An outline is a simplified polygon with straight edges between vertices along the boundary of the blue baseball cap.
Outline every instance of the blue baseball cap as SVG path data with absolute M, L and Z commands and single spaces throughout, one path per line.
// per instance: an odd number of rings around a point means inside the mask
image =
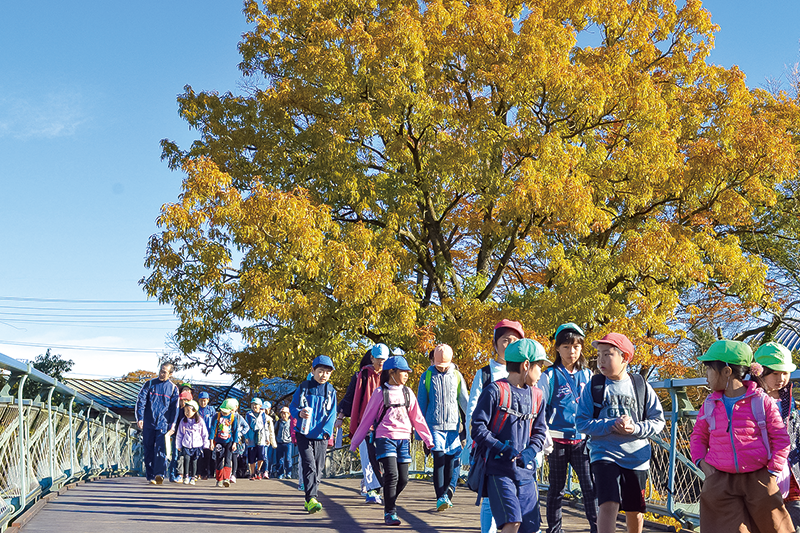
M 259 398 L 253 398 L 250 403 L 252 404 L 250 405 L 257 405 L 261 406 L 262 404 L 262 400 Z
M 390 357 L 384 364 L 383 369 L 386 370 L 396 369 L 398 370 L 411 372 L 412 370 L 409 366 L 406 360 L 403 356 L 398 356 Z
M 208 393 L 206 392 L 200 392 L 198 396 L 198 399 L 210 399 L 210 397 Z
M 376 359 L 385 360 L 389 358 L 390 352 L 388 346 L 382 343 L 373 346 L 371 350 L 371 356 Z
M 319 366 L 327 366 L 335 370 L 335 367 L 332 360 L 329 356 L 324 355 L 320 355 L 315 358 L 312 363 L 312 368 L 315 368 Z

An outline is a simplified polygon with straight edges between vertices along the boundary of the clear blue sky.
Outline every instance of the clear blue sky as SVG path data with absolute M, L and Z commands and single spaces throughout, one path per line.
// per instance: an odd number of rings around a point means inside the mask
M 169 309 L 147 302 L 136 281 L 146 274 L 143 263 L 148 237 L 156 231 L 155 220 L 162 204 L 177 200 L 182 174 L 169 171 L 160 159 L 160 138 L 171 138 L 186 147 L 194 137 L 177 114 L 176 97 L 188 83 L 198 90 L 236 91 L 239 78 L 237 44 L 247 27 L 238 1 L 45 2 L 5 2 L 0 5 L 0 294 L 0 353 L 20 359 L 32 359 L 49 347 L 76 362 L 74 374 L 115 377 L 139 368 L 152 369 L 175 322 Z M 710 61 L 727 67 L 736 64 L 747 74 L 750 86 L 762 85 L 766 77 L 782 77 L 787 66 L 800 60 L 800 4 L 794 0 L 764 3 L 715 0 L 704 3 L 721 29 Z M 68 346 L 115 348 L 120 351 L 72 349 Z

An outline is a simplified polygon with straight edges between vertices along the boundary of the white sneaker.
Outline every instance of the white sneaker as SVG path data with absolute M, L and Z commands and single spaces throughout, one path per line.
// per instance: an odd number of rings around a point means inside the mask
M 190 484 L 191 479 L 188 477 L 187 477 L 183 479 L 183 484 Z
M 181 483 L 183 480 L 182 476 L 177 476 L 174 478 L 174 482 L 177 483 Z
M 190 485 L 195 485 L 196 483 L 196 482 L 195 478 L 192 478 L 189 482 Z
M 230 482 L 232 483 L 236 483 L 236 477 L 232 475 L 230 478 Z

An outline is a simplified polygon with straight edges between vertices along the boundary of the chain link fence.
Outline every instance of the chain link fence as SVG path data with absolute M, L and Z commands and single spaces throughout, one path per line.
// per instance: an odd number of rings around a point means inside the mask
M 0 354 L 0 530 L 4 529 L 13 519 L 41 497 L 74 481 L 100 476 L 121 475 L 130 472 L 141 472 L 143 463 L 140 438 L 131 423 L 37 370 L 16 360 Z

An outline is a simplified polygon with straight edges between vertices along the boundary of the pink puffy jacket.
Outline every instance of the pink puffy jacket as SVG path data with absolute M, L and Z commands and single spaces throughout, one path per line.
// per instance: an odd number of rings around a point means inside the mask
M 730 423 L 722 399 L 723 391 L 715 391 L 707 398 L 714 403 L 713 415 L 715 422 L 715 428 L 710 430 L 708 421 L 705 417 L 705 401 L 698 415 L 690 441 L 691 458 L 696 465 L 702 459 L 719 470 L 730 473 L 744 473 L 756 471 L 766 466 L 770 472 L 780 472 L 786 463 L 790 446 L 790 440 L 778 408 L 770 398 L 752 381 L 743 381 L 747 388 L 745 396 L 734 405 L 732 419 Z M 765 407 L 766 427 L 771 455 L 769 457 L 762 434 L 752 409 L 752 399 L 756 394 Z

